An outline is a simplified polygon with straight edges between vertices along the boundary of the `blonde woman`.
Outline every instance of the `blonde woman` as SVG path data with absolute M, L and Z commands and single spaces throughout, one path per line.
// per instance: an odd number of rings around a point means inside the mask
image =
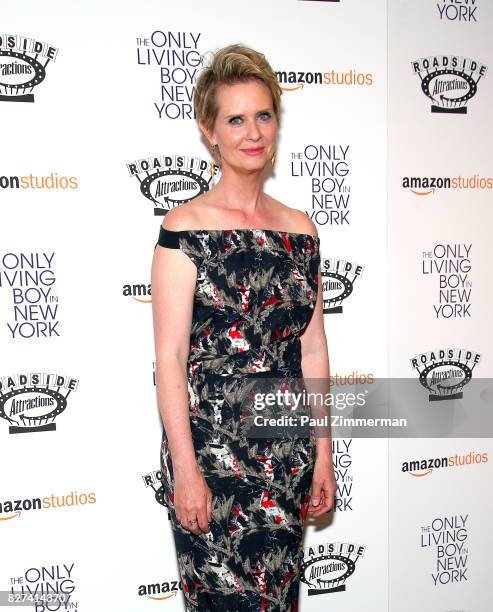
M 186 608 L 193 611 L 297 611 L 303 531 L 307 513 L 317 516 L 331 509 L 336 488 L 329 438 L 301 437 L 251 437 L 244 428 L 245 391 L 253 379 L 290 377 L 329 378 L 329 364 L 323 320 L 318 229 L 305 213 L 284 205 L 262 191 L 266 169 L 274 163 L 280 116 L 280 89 L 274 73 L 263 54 L 242 45 L 233 45 L 219 50 L 197 79 L 194 104 L 199 126 L 210 147 L 214 165 L 221 166 L 221 179 L 210 191 L 168 212 L 160 229 L 152 264 L 151 282 L 157 369 L 157 394 L 164 427 L 160 453 L 165 503 L 169 508 Z

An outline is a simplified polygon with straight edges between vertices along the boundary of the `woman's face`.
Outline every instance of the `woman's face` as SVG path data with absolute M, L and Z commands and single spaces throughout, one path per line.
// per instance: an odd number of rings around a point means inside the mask
M 267 86 L 259 80 L 254 79 L 244 82 L 239 82 L 229 85 L 219 85 L 215 92 L 218 112 L 212 133 L 209 138 L 210 142 L 218 145 L 221 157 L 221 164 L 223 172 L 226 165 L 240 172 L 249 172 L 262 170 L 274 153 L 278 126 L 276 117 L 274 113 L 271 93 Z

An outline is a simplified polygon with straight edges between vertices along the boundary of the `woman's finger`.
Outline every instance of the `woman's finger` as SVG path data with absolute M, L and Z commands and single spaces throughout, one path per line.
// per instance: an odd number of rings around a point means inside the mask
M 314 480 L 312 484 L 312 489 L 310 497 L 310 506 L 315 508 L 319 505 L 321 497 L 322 491 L 322 482 Z
M 208 522 L 209 524 L 212 520 L 212 493 L 209 489 L 207 496 L 207 511 L 206 509 Z

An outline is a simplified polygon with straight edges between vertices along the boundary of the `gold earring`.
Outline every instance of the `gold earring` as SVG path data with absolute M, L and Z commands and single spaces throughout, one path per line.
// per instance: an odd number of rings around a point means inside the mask
M 275 163 L 275 153 L 274 153 L 271 159 L 271 163 L 273 167 Z
M 210 164 L 210 172 L 211 176 L 214 176 L 215 172 L 215 171 L 214 150 L 216 145 L 211 145 L 210 149 L 211 151 L 211 156 L 212 158 Z

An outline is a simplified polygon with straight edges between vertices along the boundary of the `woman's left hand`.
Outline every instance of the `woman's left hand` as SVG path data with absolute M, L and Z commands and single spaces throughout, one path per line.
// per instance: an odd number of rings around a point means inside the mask
M 336 490 L 337 486 L 331 457 L 320 456 L 315 461 L 310 499 L 308 511 L 315 517 L 327 512 L 333 507 Z

